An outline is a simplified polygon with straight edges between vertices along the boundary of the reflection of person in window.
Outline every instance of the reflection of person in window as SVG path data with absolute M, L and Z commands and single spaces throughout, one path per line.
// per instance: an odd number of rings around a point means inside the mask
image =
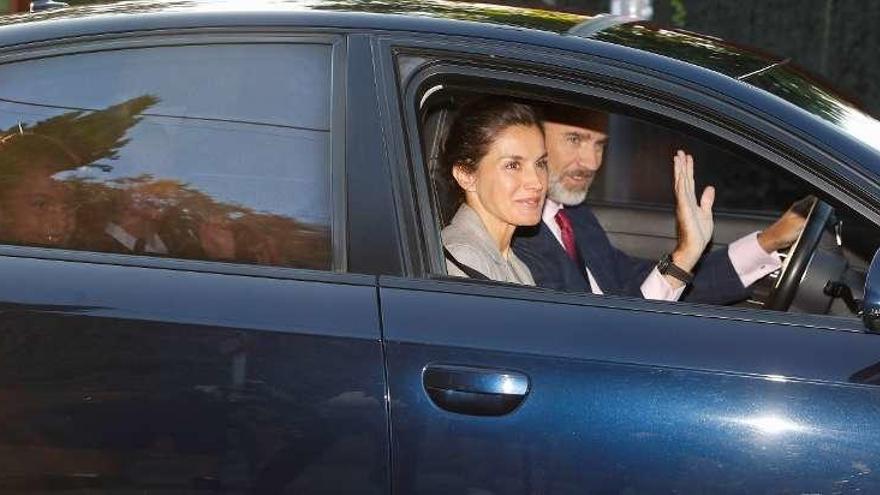
M 534 229 L 519 231 L 513 247 L 530 268 L 538 285 L 563 290 L 636 296 L 653 299 L 676 300 L 683 294 L 688 273 L 661 274 L 655 261 L 634 259 L 612 246 L 595 216 L 583 202 L 594 177 L 601 166 L 607 134 L 607 114 L 555 106 L 546 109 L 544 126 L 550 170 L 550 183 L 541 223 Z M 680 150 L 674 159 L 676 170 L 675 185 L 679 243 L 670 256 L 672 263 L 687 273 L 699 264 L 687 300 L 698 302 L 725 303 L 743 299 L 749 295 L 744 288 L 781 266 L 777 251 L 792 244 L 803 227 L 804 218 L 791 210 L 764 231 L 752 234 L 731 244 L 727 249 L 714 251 L 703 257 L 703 251 L 711 237 L 714 226 L 711 210 L 715 190 L 708 188 L 704 191 L 699 205 L 694 201 L 693 158 Z M 699 242 L 688 242 L 684 221 L 696 220 L 695 229 Z M 564 230 L 570 241 L 566 247 Z M 694 214 L 681 215 L 684 210 Z
M 31 166 L 17 175 L 11 176 L 10 180 L 14 181 L 2 194 L 0 215 L 0 223 L 3 227 L 4 238 L 10 242 L 28 245 L 63 246 L 67 244 L 76 226 L 75 216 L 71 200 L 71 190 L 64 182 L 54 179 L 50 170 L 46 168 Z
M 236 245 L 234 232 L 230 221 L 224 214 L 210 214 L 198 225 L 198 235 L 201 247 L 205 255 L 208 259 L 221 260 L 233 260 L 236 256 Z
M 134 186 L 124 191 L 120 207 L 113 220 L 107 223 L 104 228 L 104 234 L 114 241 L 115 251 L 122 250 L 137 254 L 168 254 L 168 249 L 165 243 L 158 234 L 160 220 L 162 216 L 162 198 L 159 184 L 145 184 Z

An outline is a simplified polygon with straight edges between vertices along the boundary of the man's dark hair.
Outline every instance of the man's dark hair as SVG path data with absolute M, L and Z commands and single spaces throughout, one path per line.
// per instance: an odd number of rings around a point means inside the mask
M 547 104 L 542 108 L 543 120 L 556 123 L 588 128 L 593 129 L 607 133 L 609 115 L 605 112 L 584 108 L 567 105 L 553 104 Z
M 463 192 L 453 178 L 453 169 L 458 166 L 469 172 L 475 172 L 479 162 L 486 154 L 491 144 L 502 131 L 512 126 L 522 126 L 542 128 L 540 114 L 532 106 L 503 97 L 482 97 L 466 104 L 459 111 L 447 135 L 440 158 L 440 175 L 448 187 L 448 191 L 457 195 L 456 207 L 463 199 Z

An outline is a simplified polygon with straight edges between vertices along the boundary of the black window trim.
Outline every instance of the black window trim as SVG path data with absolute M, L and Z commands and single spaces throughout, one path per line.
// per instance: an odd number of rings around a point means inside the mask
M 114 265 L 139 268 L 185 271 L 288 280 L 312 281 L 353 285 L 375 285 L 377 278 L 373 275 L 333 272 L 335 271 L 265 265 L 229 263 L 194 259 L 153 257 L 128 254 L 81 251 L 31 246 L 0 245 L 0 268 L 4 258 L 28 258 L 55 261 L 60 263 L 71 262 L 104 265 Z
M 326 273 L 347 274 L 347 234 L 345 168 L 345 132 L 347 48 L 344 35 L 340 32 L 311 32 L 305 29 L 239 29 L 194 28 L 147 32 L 119 33 L 66 40 L 53 40 L 52 43 L 0 51 L 0 69 L 4 64 L 70 55 L 128 49 L 229 44 L 318 44 L 331 46 L 331 96 L 330 121 L 331 143 L 331 202 L 330 206 L 331 264 L 329 271 L 279 266 L 259 265 L 195 259 L 167 258 L 30 246 L 0 244 L 0 256 L 21 257 L 157 268 L 291 279 L 324 279 Z M 360 282 L 363 276 L 355 275 L 352 279 Z M 365 279 L 376 280 L 367 275 Z
M 839 160 L 810 145 L 798 136 L 738 106 L 727 104 L 727 110 L 739 113 L 746 121 L 762 130 L 764 134 L 748 136 L 721 125 L 732 121 L 712 111 L 709 102 L 718 101 L 674 81 L 638 75 L 649 79 L 616 87 L 607 85 L 609 77 L 621 84 L 634 77 L 634 71 L 625 71 L 596 62 L 568 58 L 566 67 L 575 69 L 579 78 L 574 79 L 548 63 L 540 64 L 534 50 L 518 47 L 501 49 L 494 43 L 485 46 L 475 43 L 460 45 L 458 41 L 386 37 L 381 42 L 380 56 L 384 61 L 387 78 L 400 86 L 389 84 L 387 98 L 397 103 L 388 105 L 389 111 L 396 107 L 397 112 L 389 115 L 390 125 L 405 130 L 394 135 L 402 142 L 397 146 L 388 146 L 391 153 L 397 152 L 397 162 L 410 165 L 395 178 L 399 193 L 409 197 L 399 199 L 399 204 L 412 203 L 417 210 L 410 225 L 401 225 L 401 236 L 418 236 L 409 240 L 412 258 L 406 268 L 409 279 L 380 276 L 380 285 L 411 289 L 475 293 L 491 297 L 508 297 L 549 300 L 624 309 L 707 317 L 728 318 L 865 333 L 861 320 L 854 318 L 775 312 L 767 310 L 705 305 L 683 302 L 648 301 L 636 298 L 571 294 L 537 288 L 431 278 L 433 273 L 445 273 L 440 247 L 439 230 L 433 212 L 419 139 L 418 120 L 413 103 L 427 82 L 436 77 L 462 77 L 481 82 L 480 91 L 491 88 L 493 79 L 518 85 L 548 88 L 552 91 L 619 103 L 650 113 L 661 114 L 734 143 L 783 168 L 856 210 L 875 224 L 880 225 L 880 215 L 864 207 L 835 181 L 800 164 L 815 164 L 817 155 L 842 166 Z M 425 58 L 426 64 L 402 77 L 397 72 L 397 60 L 402 54 Z M 655 99 L 659 93 L 671 98 L 661 103 Z M 555 60 L 551 54 L 542 53 L 541 60 Z M 650 93 L 639 92 L 639 86 L 650 87 Z M 510 70 L 511 65 L 523 65 L 522 70 Z M 699 114 L 708 108 L 710 114 Z

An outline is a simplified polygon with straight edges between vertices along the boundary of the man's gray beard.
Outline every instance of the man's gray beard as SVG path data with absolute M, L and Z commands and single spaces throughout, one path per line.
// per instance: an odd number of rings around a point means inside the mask
M 575 206 L 580 204 L 585 201 L 588 191 L 588 187 L 580 191 L 573 191 L 565 188 L 557 177 L 556 179 L 551 179 L 548 188 L 548 197 L 557 203 L 567 206 Z

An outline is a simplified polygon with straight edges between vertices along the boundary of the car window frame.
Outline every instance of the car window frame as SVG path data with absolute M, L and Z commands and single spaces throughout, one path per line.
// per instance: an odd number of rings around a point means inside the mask
M 678 302 L 652 301 L 636 298 L 587 294 L 572 294 L 534 287 L 453 279 L 435 274 L 445 273 L 441 247 L 420 140 L 418 120 L 413 103 L 420 87 L 432 77 L 466 77 L 485 84 L 510 82 L 524 86 L 540 86 L 558 92 L 617 103 L 649 113 L 662 114 L 685 125 L 694 127 L 745 149 L 797 176 L 818 190 L 822 190 L 880 227 L 876 203 L 869 209 L 842 187 L 848 178 L 843 170 L 840 177 L 831 177 L 812 167 L 820 157 L 846 168 L 845 162 L 814 146 L 798 135 L 759 114 L 748 114 L 745 105 L 717 99 L 705 91 L 681 82 L 607 64 L 587 56 L 578 57 L 542 48 L 540 54 L 536 49 L 511 43 L 450 37 L 388 36 L 377 37 L 376 44 L 381 57 L 386 83 L 384 90 L 389 129 L 397 126 L 395 146 L 389 145 L 389 152 L 401 164 L 394 178 L 399 196 L 398 205 L 412 205 L 413 212 L 409 222 L 401 215 L 401 236 L 409 239 L 408 246 L 413 251 L 405 268 L 407 278 L 381 277 L 380 284 L 399 288 L 476 293 L 488 296 L 535 300 L 552 300 L 565 303 L 716 318 L 730 318 L 767 323 L 805 326 L 862 333 L 866 331 L 859 318 L 801 314 L 757 309 Z M 743 130 L 724 126 L 741 125 L 712 110 L 713 123 L 704 113 L 709 101 L 723 106 L 762 130 L 762 134 L 746 136 Z M 402 55 L 424 60 L 402 64 L 398 59 Z M 609 79 L 627 83 L 620 88 L 607 85 Z M 658 94 L 668 96 L 670 101 L 656 102 Z M 680 106 L 684 103 L 692 105 L 689 110 Z M 635 76 L 648 79 L 634 82 Z M 771 138 L 777 147 L 770 146 Z
M 307 29 L 225 28 L 184 28 L 144 32 L 138 31 L 59 39 L 0 49 L 0 66 L 26 61 L 116 50 L 233 44 L 240 45 L 315 44 L 331 47 L 330 130 L 330 235 L 331 263 L 329 269 L 321 270 L 269 265 L 259 265 L 221 261 L 110 253 L 30 246 L 0 244 L 0 256 L 28 257 L 93 263 L 258 276 L 270 275 L 274 278 L 297 279 L 303 278 L 325 280 L 328 273 L 345 274 L 348 270 L 348 261 L 346 177 L 346 90 L 348 57 L 345 33 L 325 31 L 311 32 Z

